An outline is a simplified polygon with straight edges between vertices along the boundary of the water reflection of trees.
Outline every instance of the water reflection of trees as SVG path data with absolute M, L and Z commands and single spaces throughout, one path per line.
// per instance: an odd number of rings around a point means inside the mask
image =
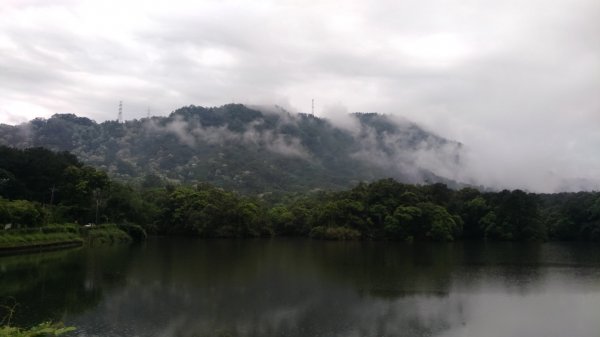
M 407 336 L 436 334 L 463 322 L 463 298 L 449 295 L 457 282 L 465 286 L 477 284 L 483 274 L 495 270 L 500 282 L 514 282 L 510 278 L 525 279 L 524 285 L 533 286 L 542 276 L 533 264 L 540 259 L 538 246 L 521 248 L 508 245 L 495 247 L 457 244 L 406 244 L 375 242 L 326 242 L 303 240 L 261 240 L 253 241 L 165 239 L 148 245 L 145 252 L 134 258 L 127 278 L 129 286 L 111 295 L 94 316 L 80 317 L 80 321 L 93 320 L 95 326 L 112 326 L 111 334 L 117 336 L 128 328 L 143 336 L 268 336 L 365 335 Z M 527 254 L 528 258 L 523 261 L 521 254 Z
M 543 245 L 467 243 L 447 244 L 402 244 L 390 242 L 327 242 L 304 240 L 201 240 L 178 238 L 161 238 L 139 247 L 67 253 L 42 262 L 0 262 L 13 279 L 0 281 L 3 293 L 16 294 L 30 305 L 46 305 L 36 317 L 66 318 L 68 323 L 83 327 L 86 335 L 137 336 L 347 336 L 401 336 L 436 335 L 464 323 L 468 303 L 462 293 L 483 286 L 495 286 L 527 292 L 543 282 L 547 265 L 567 265 L 581 255 Z M 39 300 L 42 287 L 60 301 L 49 304 L 48 298 Z M 22 286 L 15 286 L 15 280 L 23 280 Z
M 422 244 L 409 244 L 389 242 L 332 242 L 313 250 L 315 256 L 313 260 L 324 276 L 343 284 L 349 284 L 361 294 L 391 300 L 412 295 L 445 296 L 456 287 L 467 288 L 477 287 L 483 280 L 496 283 L 499 287 L 514 286 L 521 287 L 523 291 L 535 286 L 544 276 L 542 257 L 540 253 L 542 246 L 538 244 L 476 243 Z
M 29 325 L 48 320 L 62 320 L 65 315 L 79 313 L 94 307 L 102 300 L 104 291 L 121 284 L 126 271 L 128 260 L 124 259 L 119 248 L 109 248 L 90 251 L 80 249 L 34 254 L 0 257 L 0 301 L 9 307 L 15 305 L 12 323 L 18 325 Z M 7 313 L 4 307 L 5 312 L 0 312 L 0 317 L 4 317 Z

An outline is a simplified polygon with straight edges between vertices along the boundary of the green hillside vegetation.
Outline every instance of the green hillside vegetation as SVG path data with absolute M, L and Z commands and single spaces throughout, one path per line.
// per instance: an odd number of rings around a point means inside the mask
M 437 181 L 451 183 L 432 171 L 439 165 L 424 167 L 418 161 L 419 154 L 428 153 L 450 167 L 459 164 L 461 145 L 432 134 L 412 123 L 373 113 L 360 113 L 347 116 L 345 127 L 339 127 L 328 120 L 305 114 L 290 113 L 280 108 L 258 109 L 236 104 L 213 108 L 190 106 L 176 110 L 167 117 L 153 117 L 119 123 L 112 121 L 100 123 L 70 114 L 55 115 L 48 119 L 36 119 L 18 126 L 0 125 L 0 145 L 22 148 L 43 147 L 56 151 L 68 151 L 76 155 L 82 162 L 100 169 L 111 177 L 119 180 L 151 186 L 167 181 L 176 184 L 206 183 L 247 194 L 299 191 L 304 192 L 314 189 L 338 189 L 348 188 L 362 181 L 370 181 L 390 177 L 406 182 Z
M 82 225 L 89 223 L 123 223 L 127 220 L 136 223 L 144 223 L 149 221 L 151 207 L 145 204 L 139 193 L 127 186 L 112 180 L 104 172 L 83 164 L 74 156 L 65 152 L 56 153 L 43 148 L 33 148 L 21 150 L 0 146 L 0 223 L 4 224 L 13 223 L 13 228 L 26 227 L 37 227 L 50 223 L 77 223 Z
M 38 248 L 75 245 L 87 242 L 91 244 L 129 242 L 134 238 L 142 241 L 146 234 L 139 226 L 127 223 L 125 213 L 128 220 L 141 223 L 145 216 L 133 190 L 110 180 L 105 173 L 83 164 L 74 156 L 65 152 L 56 153 L 42 148 L 34 148 L 22 150 L 0 147 L 0 248 L 14 250 L 22 248 Z M 109 222 L 120 223 L 120 226 L 112 225 L 95 226 L 88 228 L 81 226 L 90 223 L 96 224 Z M 132 212 L 130 208 L 136 208 L 137 212 Z
M 426 185 L 403 184 L 391 178 L 369 183 L 359 183 L 352 189 L 341 191 L 315 191 L 303 193 L 291 193 L 275 201 L 257 196 L 243 195 L 204 183 L 189 185 L 168 184 L 163 187 L 128 185 L 112 180 L 103 172 L 84 165 L 68 153 L 56 153 L 40 148 L 22 150 L 0 147 L 0 167 L 5 177 L 0 188 L 0 225 L 11 223 L 13 228 L 39 228 L 51 223 L 77 223 L 78 228 L 87 223 L 114 223 L 118 226 L 79 230 L 101 241 L 117 242 L 127 240 L 121 231 L 138 240 L 145 239 L 145 232 L 168 235 L 193 235 L 207 238 L 293 236 L 327 239 L 358 240 L 445 241 L 473 239 L 526 241 L 535 240 L 600 240 L 600 194 L 596 192 L 549 194 L 534 194 L 521 191 L 482 192 L 472 188 L 452 189 L 441 183 Z M 45 157 L 44 166 L 33 158 Z
M 246 198 L 206 185 L 195 188 L 179 187 L 163 192 L 162 202 L 156 205 L 161 210 L 154 230 L 161 233 L 187 233 L 206 237 L 289 236 L 306 236 L 325 239 L 397 240 L 408 241 L 449 241 L 465 239 L 505 240 L 516 241 L 573 240 L 600 240 L 600 194 L 595 192 L 567 193 L 552 195 L 526 193 L 520 190 L 483 193 L 470 187 L 454 191 L 443 184 L 421 185 L 403 184 L 391 179 L 385 179 L 369 184 L 360 184 L 350 190 L 338 192 L 319 192 L 291 198 L 278 204 L 268 205 L 258 199 Z

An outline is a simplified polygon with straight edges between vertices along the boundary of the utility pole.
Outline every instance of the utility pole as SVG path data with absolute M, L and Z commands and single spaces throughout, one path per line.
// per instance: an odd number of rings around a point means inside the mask
M 118 120 L 117 118 L 117 122 L 119 123 L 122 123 L 123 119 L 122 102 L 123 101 L 119 101 Z
M 95 198 L 96 203 L 95 206 L 95 225 L 98 225 L 98 218 L 100 199 L 100 191 L 99 189 L 95 189 L 93 192 L 93 194 Z
M 48 223 L 49 223 L 50 219 L 53 218 L 54 211 L 52 207 L 54 200 L 54 196 L 56 191 L 60 189 L 56 188 L 54 184 L 53 185 L 50 189 L 49 187 L 49 189 L 51 193 L 49 207 L 49 212 L 47 216 L 45 218 L 45 222 Z M 45 209 L 45 204 L 44 207 Z
M 99 203 L 99 199 L 96 199 L 95 217 L 95 224 L 98 225 L 98 217 Z
M 50 206 L 54 205 L 53 204 L 54 196 L 56 190 L 58 190 L 55 186 L 54 184 L 50 189 L 51 193 Z

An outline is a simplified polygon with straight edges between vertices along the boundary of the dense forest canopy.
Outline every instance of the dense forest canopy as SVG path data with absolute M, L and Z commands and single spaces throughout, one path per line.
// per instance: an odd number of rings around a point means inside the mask
M 178 109 L 166 117 L 154 117 L 120 123 L 113 121 L 98 123 L 86 118 L 68 114 L 55 115 L 48 119 L 37 119 L 18 126 L 0 125 L 0 144 L 17 148 L 44 147 L 56 151 L 70 151 L 85 163 L 101 169 L 121 181 L 142 180 L 149 176 L 163 178 L 175 183 L 195 183 L 204 182 L 245 193 L 308 191 L 315 188 L 338 189 L 348 188 L 360 182 L 390 177 L 405 182 L 417 183 L 426 181 L 452 183 L 444 177 L 447 172 L 457 169 L 460 163 L 461 145 L 433 134 L 410 122 L 374 113 L 360 113 L 348 115 L 342 124 L 310 115 L 290 113 L 280 108 L 253 108 L 238 104 L 230 104 L 221 107 L 209 108 L 190 106 Z
M 290 193 L 276 201 L 258 196 L 245 196 L 205 183 L 183 185 L 173 184 L 156 177 L 137 184 L 125 184 L 111 179 L 102 171 L 83 164 L 72 155 L 65 152 L 53 152 L 44 148 L 19 149 L 0 147 L 0 224 L 10 223 L 19 227 L 36 227 L 51 222 L 76 222 L 81 224 L 99 222 L 107 222 L 139 224 L 151 233 L 196 235 L 202 237 L 307 236 L 326 239 L 400 240 L 405 241 L 449 241 L 465 239 L 510 240 L 526 241 L 533 240 L 600 240 L 600 193 L 592 192 L 549 194 L 532 194 L 520 190 L 493 192 L 482 192 L 473 188 L 452 189 L 441 183 L 426 185 L 405 184 L 392 179 L 384 179 L 369 183 L 359 183 L 352 189 L 341 191 L 317 191 L 302 193 Z

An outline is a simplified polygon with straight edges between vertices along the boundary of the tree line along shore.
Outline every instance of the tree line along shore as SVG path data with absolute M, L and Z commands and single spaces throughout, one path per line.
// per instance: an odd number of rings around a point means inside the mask
M 147 234 L 170 235 L 193 235 L 206 238 L 294 236 L 336 240 L 454 241 L 469 240 L 545 241 L 549 240 L 600 241 L 600 192 L 536 194 L 519 190 L 483 191 L 473 188 L 452 189 L 441 183 L 422 185 L 406 184 L 390 179 L 358 184 L 352 188 L 341 191 L 315 190 L 274 195 L 267 194 L 244 195 L 207 184 L 182 185 L 152 175 L 140 180 L 122 182 L 109 178 L 105 172 L 83 164 L 72 153 L 54 152 L 41 148 L 19 149 L 0 147 L 0 231 L 0 249 L 16 249 L 29 246 L 59 246 L 63 243 L 80 244 L 86 241 L 107 242 L 123 242 L 143 239 Z

